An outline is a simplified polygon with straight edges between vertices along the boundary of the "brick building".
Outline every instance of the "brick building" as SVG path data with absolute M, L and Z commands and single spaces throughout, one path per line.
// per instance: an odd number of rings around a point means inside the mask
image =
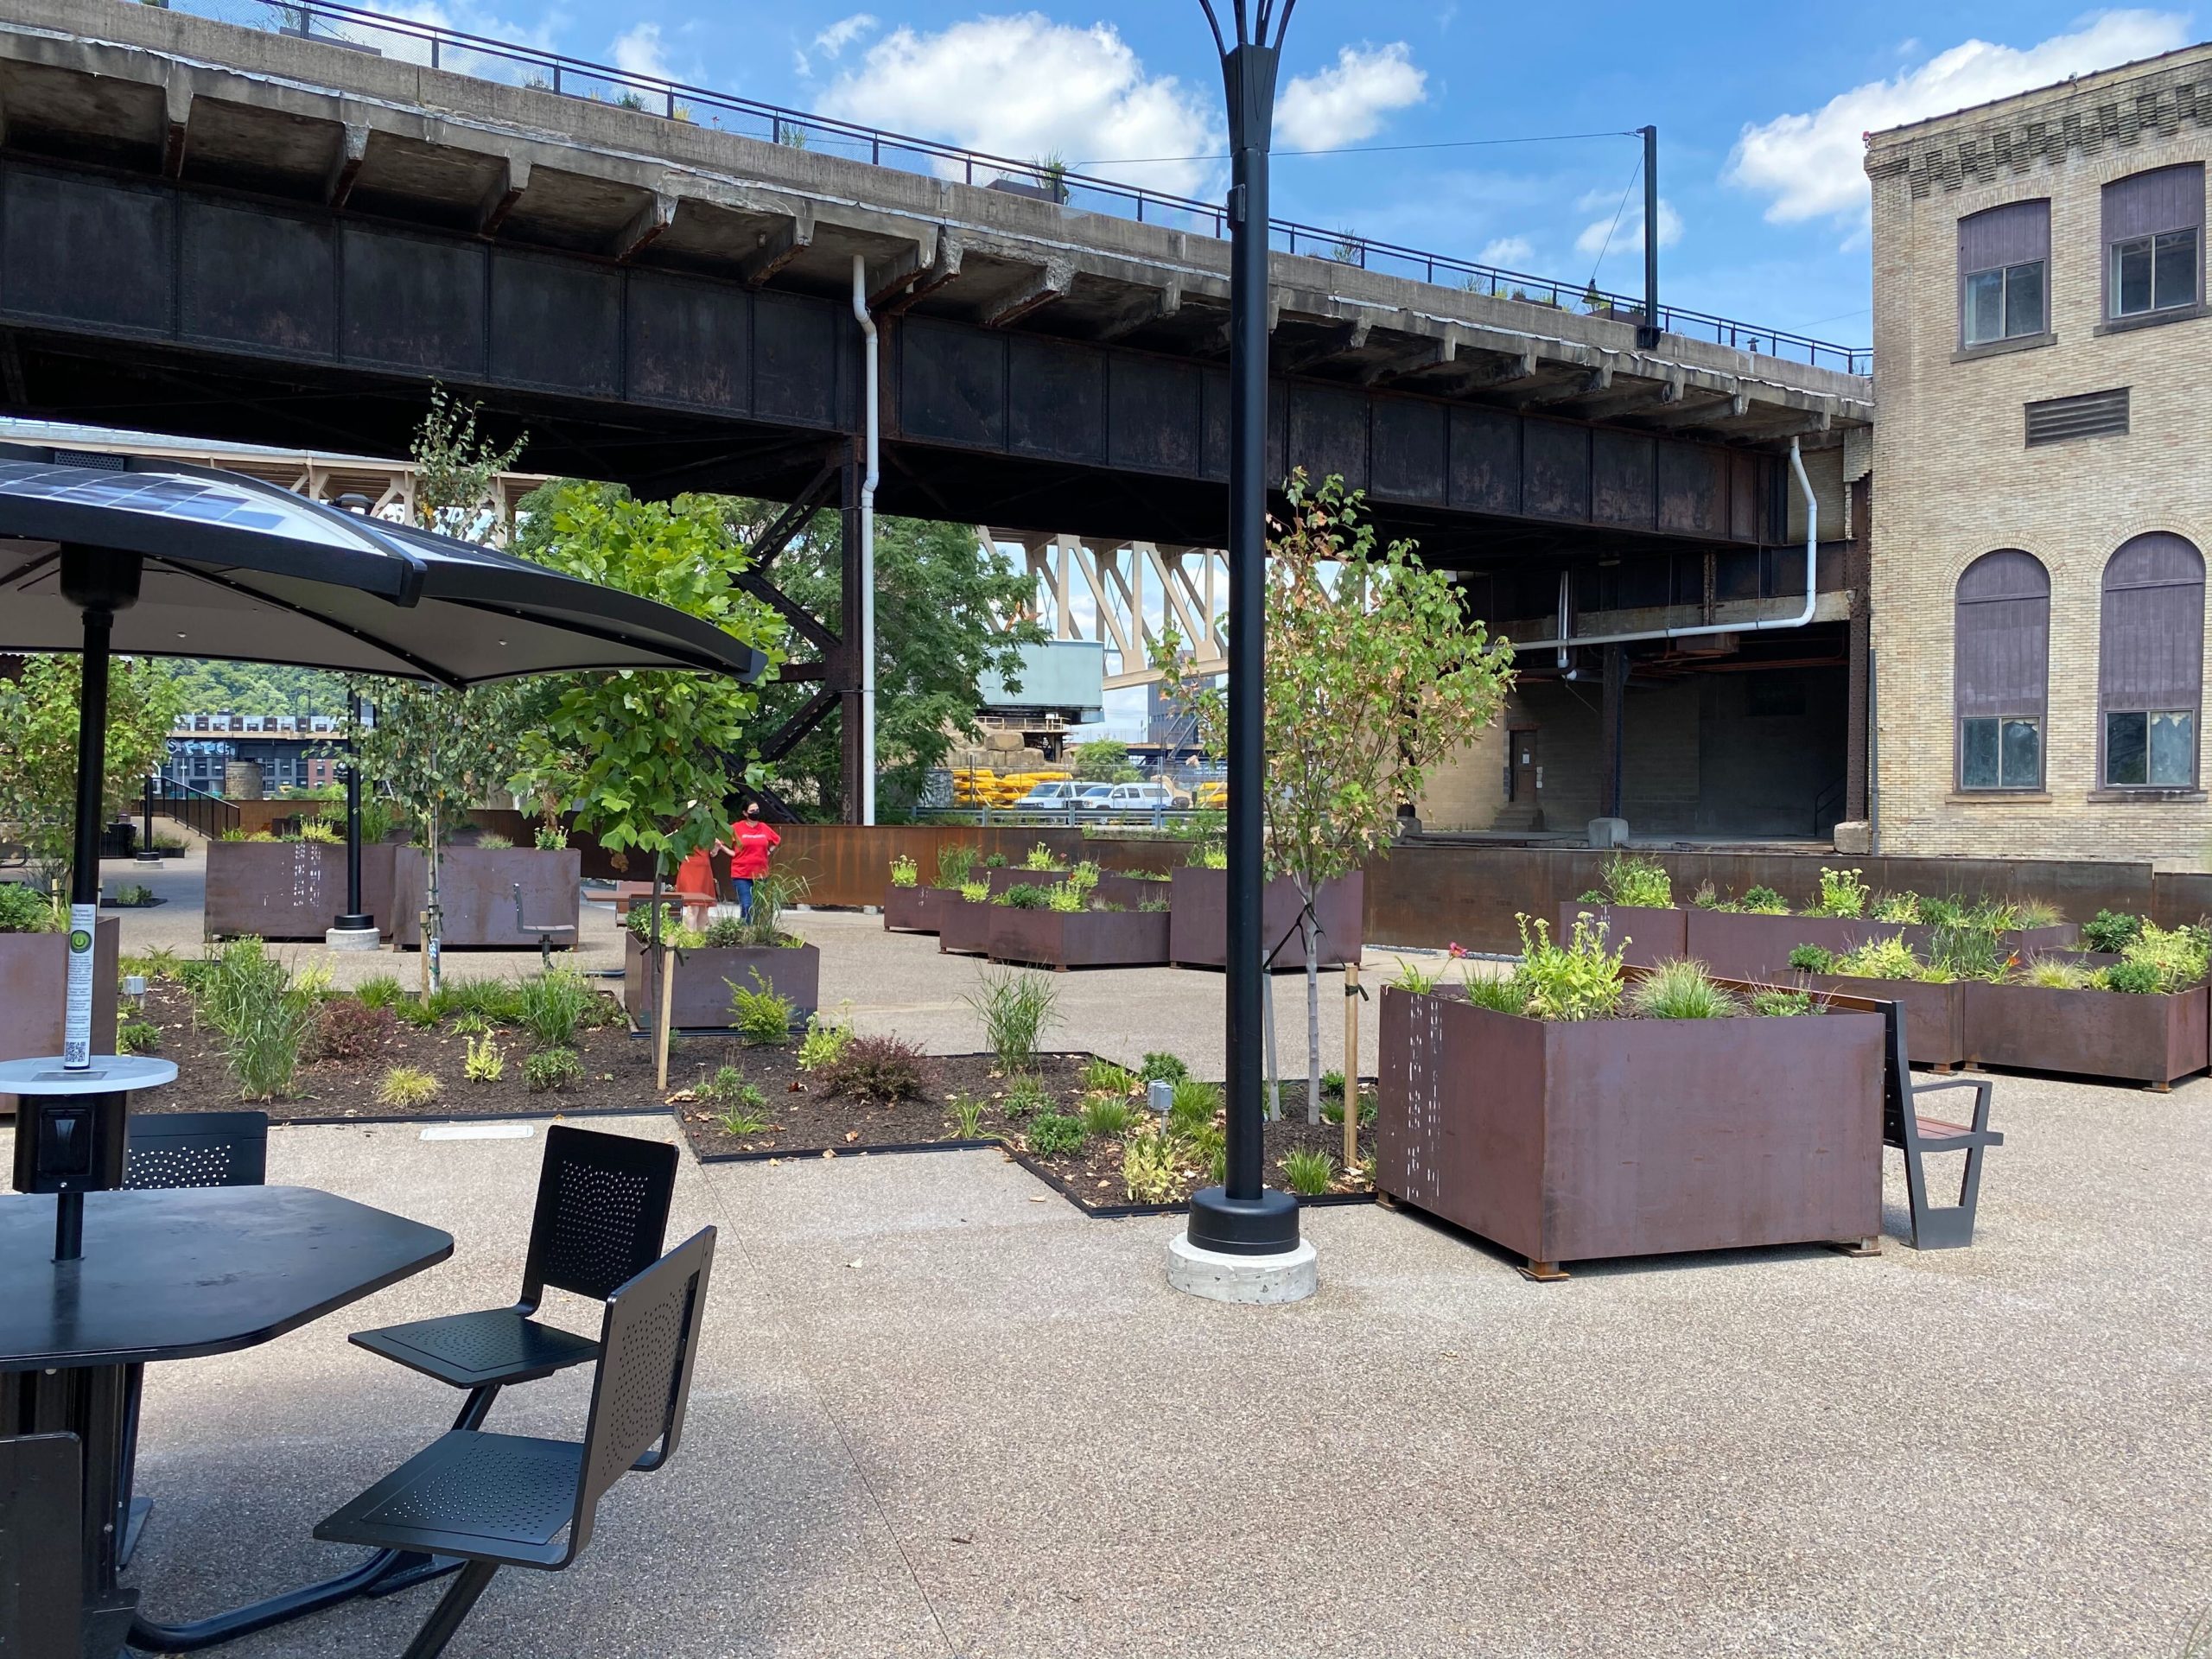
M 2212 469 L 2205 464 L 2204 386 L 2212 377 L 2212 313 L 2204 294 L 2205 162 L 2212 152 L 2212 46 L 2200 46 L 1870 137 L 1876 384 L 1872 598 L 1876 697 L 1873 817 L 1882 852 L 2151 859 L 2164 868 L 2201 867 L 2212 836 L 2201 755 L 2204 556 L 2212 529 Z

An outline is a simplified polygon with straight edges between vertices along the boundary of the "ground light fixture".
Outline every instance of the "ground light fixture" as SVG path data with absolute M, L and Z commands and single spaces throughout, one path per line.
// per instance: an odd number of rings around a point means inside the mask
M 1168 1279 L 1174 1287 L 1217 1300 L 1248 1303 L 1291 1302 L 1312 1294 L 1317 1285 L 1315 1252 L 1301 1237 L 1296 1201 L 1262 1183 L 1262 1022 L 1268 983 L 1262 957 L 1264 735 L 1265 443 L 1268 363 L 1268 154 L 1281 47 L 1296 0 L 1257 0 L 1256 17 L 1248 15 L 1248 0 L 1232 0 L 1232 38 L 1225 35 L 1211 0 L 1199 0 L 1222 60 L 1232 168 L 1228 211 L 1231 245 L 1227 782 L 1227 1083 L 1224 1180 L 1194 1194 L 1185 1233 L 1170 1243 Z

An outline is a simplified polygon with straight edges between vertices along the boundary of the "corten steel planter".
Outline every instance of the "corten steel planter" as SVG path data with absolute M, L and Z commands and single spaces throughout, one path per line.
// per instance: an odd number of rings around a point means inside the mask
M 2041 927 L 2001 931 L 1997 937 L 1999 949 L 2014 956 L 2024 963 L 2038 956 L 2079 949 L 2079 924 L 2066 922 Z M 1929 924 L 1907 925 L 1903 931 L 1906 943 L 1925 960 L 1934 948 L 1939 930 Z
M 1968 1063 L 2147 1083 L 2161 1090 L 2208 1065 L 2208 989 L 2202 984 L 2175 995 L 2140 995 L 1968 982 L 1964 988 L 1964 1052 Z
M 1170 962 L 1182 967 L 1226 968 L 1227 871 L 1185 867 L 1172 872 Z M 1317 896 L 1316 911 L 1321 931 L 1317 964 L 1325 969 L 1358 960 L 1361 947 L 1363 875 L 1356 873 L 1323 884 Z M 1275 971 L 1303 971 L 1303 947 L 1295 938 L 1301 908 L 1295 884 L 1287 876 L 1270 880 L 1264 891 L 1262 942 Z
M 1110 966 L 1164 965 L 1167 962 L 1169 916 L 1164 912 L 1026 910 L 993 904 L 988 934 L 988 954 L 994 961 L 1066 969 Z
M 440 861 L 441 948 L 536 949 L 539 936 L 518 930 L 513 887 L 519 882 L 522 891 L 521 919 L 534 925 L 579 925 L 581 908 L 581 854 L 578 849 L 490 849 L 456 846 L 444 849 Z M 420 914 L 427 900 L 427 858 L 420 848 L 397 848 L 395 863 L 392 939 L 401 948 L 421 947 Z
M 818 1008 L 820 950 L 809 943 L 795 947 L 700 947 L 678 950 L 672 988 L 671 1023 L 677 1030 L 721 1030 L 733 1027 L 731 986 L 756 990 L 752 971 L 757 969 L 768 988 L 794 1003 L 794 1026 Z M 658 1016 L 658 973 L 652 950 L 633 936 L 626 936 L 624 1004 L 634 1025 L 650 1029 Z
M 66 933 L 0 933 L 0 1060 L 45 1058 L 62 1053 L 68 949 Z M 113 1053 L 118 1024 L 119 922 L 110 917 L 99 921 L 95 926 L 92 1051 L 97 1054 Z M 16 1103 L 14 1095 L 0 1093 L 0 1113 L 13 1113 Z
M 943 891 L 925 886 L 899 887 L 894 885 L 887 890 L 883 908 L 883 924 L 886 930 L 929 933 L 937 931 L 938 910 L 944 899 Z
M 1966 982 L 1932 983 L 1920 981 L 1880 980 L 1847 976 L 1807 975 L 1791 976 L 1809 989 L 1897 1002 L 1904 1014 L 1909 1064 L 1946 1068 L 1957 1065 L 1965 1056 L 1963 1029 L 1963 998 Z
M 969 901 L 956 893 L 938 911 L 938 932 L 941 953 L 984 955 L 987 950 L 992 912 L 998 907 L 987 901 Z
M 1165 904 L 1172 901 L 1172 879 L 1152 880 L 1131 875 L 1103 872 L 1092 895 L 1095 900 L 1120 906 L 1129 911 L 1138 911 L 1148 901 Z
M 1029 885 L 1047 888 L 1065 881 L 1070 873 L 1069 868 L 1060 868 L 1041 870 L 1007 867 L 984 871 L 984 877 L 994 897 L 1017 885 Z
M 1880 1235 L 1885 1019 L 1878 1013 L 1681 1021 L 1627 1019 L 1550 1025 L 1448 999 L 1385 988 L 1382 1000 L 1376 1183 L 1382 1192 L 1466 1228 L 1527 1258 L 1531 1277 L 1554 1278 L 1561 1262 L 1815 1242 L 1859 1243 Z
M 1740 913 L 1693 908 L 1687 912 L 1686 953 L 1719 977 L 1764 982 L 1783 980 L 1790 975 L 1789 956 L 1798 945 L 1813 944 L 1840 956 L 1870 940 L 1896 938 L 1905 932 L 1905 925 L 1859 918 Z
M 346 911 L 346 849 L 342 843 L 214 842 L 207 843 L 204 936 L 210 939 L 252 935 L 272 940 L 321 940 L 340 913 Z M 362 903 L 385 936 L 394 932 L 396 844 L 365 844 L 362 849 Z
M 1576 920 L 1586 914 L 1607 925 L 1606 948 L 1621 948 L 1624 938 L 1627 941 L 1622 960 L 1629 966 L 1649 966 L 1663 960 L 1681 958 L 1687 954 L 1686 912 L 1677 908 L 1612 906 L 1601 902 L 1561 904 L 1552 931 L 1554 944 L 1571 940 Z

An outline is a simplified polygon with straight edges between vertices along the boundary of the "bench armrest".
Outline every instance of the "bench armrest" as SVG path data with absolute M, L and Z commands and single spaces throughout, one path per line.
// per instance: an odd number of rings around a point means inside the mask
M 1986 1132 L 1993 1093 L 1993 1079 L 1981 1078 L 1953 1078 L 1911 1084 L 1909 1091 L 1910 1097 L 1916 1100 L 1922 1095 L 1958 1089 L 1970 1089 L 1975 1091 L 1976 1100 L 1971 1128 L 1976 1133 Z

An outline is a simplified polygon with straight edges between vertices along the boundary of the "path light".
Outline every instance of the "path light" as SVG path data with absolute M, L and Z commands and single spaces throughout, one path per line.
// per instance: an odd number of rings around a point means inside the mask
M 1262 1176 L 1262 1015 L 1268 988 L 1262 940 L 1262 911 L 1266 882 L 1262 833 L 1263 796 L 1265 451 L 1268 360 L 1268 151 L 1281 46 L 1296 0 L 1259 0 L 1255 27 L 1248 31 L 1248 0 L 1233 0 L 1234 43 L 1225 37 L 1211 0 L 1199 0 L 1222 57 L 1232 168 L 1228 211 L 1231 243 L 1228 676 L 1227 1086 L 1224 1181 L 1194 1194 L 1185 1235 L 1171 1242 L 1167 1278 L 1175 1287 L 1217 1300 L 1243 1302 L 1287 1302 L 1311 1295 L 1318 1284 L 1314 1250 L 1300 1240 L 1297 1204 L 1290 1195 L 1265 1187 Z

